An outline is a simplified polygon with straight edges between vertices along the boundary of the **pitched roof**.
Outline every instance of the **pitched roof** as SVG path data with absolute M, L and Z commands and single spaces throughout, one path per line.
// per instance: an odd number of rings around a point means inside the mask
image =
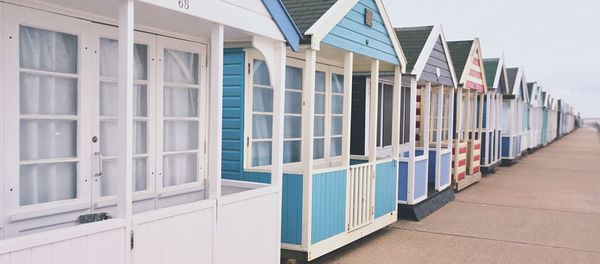
M 490 59 L 483 59 L 485 73 L 486 77 L 486 81 L 489 89 L 494 89 L 498 87 L 494 87 L 494 82 L 499 64 L 500 59 L 498 58 L 494 58 Z
M 528 83 L 527 84 L 528 93 L 530 96 L 529 95 L 530 99 L 529 97 L 530 100 L 528 101 L 532 102 L 532 96 L 531 96 L 533 93 L 533 87 L 534 83 L 532 82 Z
M 282 1 L 295 23 L 300 32 L 304 35 L 306 31 L 324 15 L 337 1 L 338 0 L 282 0 Z M 304 41 L 310 41 L 310 38 L 305 38 Z
M 421 53 L 424 46 L 434 26 L 424 26 L 422 27 L 412 27 L 396 28 L 395 31 L 405 56 L 407 60 L 407 66 L 406 68 L 407 72 L 411 72 L 413 69 L 418 58 Z
M 266 8 L 274 21 L 287 41 L 292 50 L 299 51 L 299 45 L 303 35 L 297 28 L 293 20 L 281 1 L 282 0 L 261 0 Z
M 462 75 L 473 44 L 473 39 L 468 41 L 453 41 L 447 42 L 448 48 L 450 52 L 454 67 L 456 75 L 460 83 L 460 79 Z
M 514 85 L 516 81 L 517 74 L 519 69 L 517 68 L 507 68 L 507 74 L 509 86 L 509 90 L 508 92 L 509 94 L 513 94 Z

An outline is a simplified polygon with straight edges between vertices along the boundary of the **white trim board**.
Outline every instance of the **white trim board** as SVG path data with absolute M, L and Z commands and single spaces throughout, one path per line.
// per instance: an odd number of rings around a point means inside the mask
M 442 39 L 445 54 L 449 68 L 451 72 L 454 88 L 458 87 L 458 82 L 456 74 L 449 50 L 448 48 L 446 39 L 441 25 L 434 25 L 425 44 L 422 49 L 416 62 L 411 73 L 412 74 L 417 76 L 417 80 L 420 80 L 421 75 L 424 70 L 428 60 L 434 48 L 437 41 L 438 37 Z

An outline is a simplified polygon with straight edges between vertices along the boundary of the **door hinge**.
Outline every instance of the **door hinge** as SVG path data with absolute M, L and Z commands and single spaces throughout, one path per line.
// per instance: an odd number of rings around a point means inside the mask
M 250 143 L 249 136 L 247 136 L 246 143 L 246 147 L 249 147 L 250 144 L 248 143 Z
M 248 74 L 252 73 L 251 72 L 251 65 L 252 64 L 248 63 L 248 69 L 247 67 L 248 71 Z
M 207 144 L 206 139 L 203 143 L 204 154 L 208 153 L 207 152 Z
M 134 248 L 134 231 L 132 230 L 130 234 L 130 249 L 133 250 Z

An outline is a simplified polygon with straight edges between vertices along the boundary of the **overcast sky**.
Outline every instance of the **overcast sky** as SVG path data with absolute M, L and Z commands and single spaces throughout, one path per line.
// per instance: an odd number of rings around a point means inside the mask
M 527 82 L 538 81 L 552 96 L 564 99 L 585 117 L 600 117 L 600 0 L 571 0 L 567 1 L 549 0 L 509 0 L 495 1 L 473 0 L 384 0 L 388 12 L 395 27 L 442 24 L 447 41 L 480 38 L 484 58 L 504 56 L 509 67 L 524 66 Z

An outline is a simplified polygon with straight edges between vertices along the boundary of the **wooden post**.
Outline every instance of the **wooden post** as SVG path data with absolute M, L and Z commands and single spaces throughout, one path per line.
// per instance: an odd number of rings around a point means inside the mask
M 285 83 L 286 63 L 286 48 L 283 43 L 279 43 L 279 46 L 275 48 L 274 60 L 272 72 L 274 93 L 273 98 L 273 128 L 272 163 L 272 168 L 271 185 L 277 187 L 278 201 L 276 217 L 277 219 L 276 223 L 277 241 L 281 241 L 281 221 L 282 199 L 283 163 L 284 124 Z M 273 261 L 279 261 L 281 252 L 279 247 L 275 247 L 275 251 L 276 257 Z
M 431 95 L 432 93 L 431 82 L 428 82 L 422 91 L 421 102 L 422 120 L 423 120 L 422 124 L 421 133 L 423 137 L 422 140 L 423 155 L 428 163 L 429 155 L 430 125 L 431 117 L 430 119 L 431 111 Z M 429 166 L 426 166 L 425 171 L 425 177 L 428 177 L 429 170 Z M 428 190 L 426 185 L 424 192 L 426 194 Z
M 342 152 L 342 161 L 344 166 L 350 166 L 350 140 L 351 124 L 352 90 L 353 66 L 353 52 L 346 52 L 344 59 L 344 96 L 343 111 L 344 115 L 343 122 Z
M 377 154 L 376 150 L 377 142 L 377 131 L 378 101 L 379 75 L 379 60 L 373 60 L 371 63 L 370 89 L 369 93 L 370 95 L 369 112 L 369 134 L 370 136 L 368 140 L 369 145 L 368 154 L 369 162 L 374 163 L 377 159 Z
M 443 91 L 445 86 L 441 85 L 436 89 L 438 89 L 437 94 L 438 99 L 437 102 L 437 114 L 438 112 L 436 123 L 437 123 L 436 142 L 436 154 L 435 175 L 435 184 L 436 190 L 440 191 L 441 183 L 441 165 L 442 137 L 443 115 L 444 95 Z
M 484 98 L 485 94 L 482 93 L 478 95 L 479 103 L 479 115 L 477 116 L 478 118 L 478 135 L 477 139 L 481 142 L 482 138 L 483 128 L 483 112 Z
M 449 100 L 448 108 L 449 106 L 448 129 L 448 148 L 451 152 L 450 153 L 451 157 L 453 156 L 452 152 L 453 148 L 454 132 L 454 117 L 455 119 L 454 108 L 455 88 L 451 86 L 449 94 L 450 97 Z M 451 176 L 452 169 L 453 168 L 449 168 L 450 172 L 449 176 L 450 174 Z
M 314 134 L 314 108 L 316 69 L 316 50 L 310 49 L 306 49 L 305 68 L 303 79 L 303 89 L 302 96 L 303 100 L 302 121 L 303 126 L 302 137 L 302 143 L 303 183 L 303 203 L 307 206 L 303 206 L 302 217 L 303 228 L 302 231 L 302 247 L 307 248 L 311 240 L 311 225 L 312 213 L 310 205 L 312 202 L 312 192 L 311 194 L 313 164 Z
M 132 204 L 133 170 L 133 69 L 134 25 L 134 0 L 121 0 L 119 4 L 119 52 L 118 62 L 119 67 L 118 80 L 118 141 L 118 175 L 122 175 L 118 179 L 117 202 L 117 217 L 126 220 L 125 233 L 125 241 L 129 241 L 130 234 L 132 233 Z M 125 263 L 132 263 L 131 250 L 126 249 L 125 252 Z
M 456 144 L 453 155 L 455 157 L 453 161 L 454 165 L 453 167 L 456 169 L 458 168 L 459 160 L 458 160 L 460 145 L 464 139 L 464 131 L 462 131 L 462 124 L 464 120 L 465 116 L 465 111 L 463 105 L 463 87 L 458 87 L 457 90 L 457 97 L 456 104 L 457 102 L 456 110 L 457 108 L 456 115 Z M 457 182 L 458 180 L 457 175 L 454 175 Z
M 224 38 L 224 28 L 222 24 L 217 24 L 211 29 L 210 62 L 210 75 L 209 96 L 210 100 L 209 107 L 209 124 L 208 157 L 208 174 L 209 180 L 208 193 L 210 198 L 217 198 L 221 196 L 221 156 L 222 122 L 222 97 L 223 93 L 222 89 L 223 81 L 223 60 Z
M 416 76 L 410 74 L 410 112 L 409 116 L 410 120 L 409 131 L 409 153 L 407 189 L 408 190 L 407 199 L 407 204 L 413 204 L 414 200 L 414 185 L 415 171 L 416 137 L 416 101 L 417 85 Z
M 401 89 L 402 85 L 401 82 L 402 80 L 401 67 L 396 65 L 394 73 L 393 101 L 392 120 L 392 158 L 398 159 L 400 154 L 400 140 L 401 106 Z

